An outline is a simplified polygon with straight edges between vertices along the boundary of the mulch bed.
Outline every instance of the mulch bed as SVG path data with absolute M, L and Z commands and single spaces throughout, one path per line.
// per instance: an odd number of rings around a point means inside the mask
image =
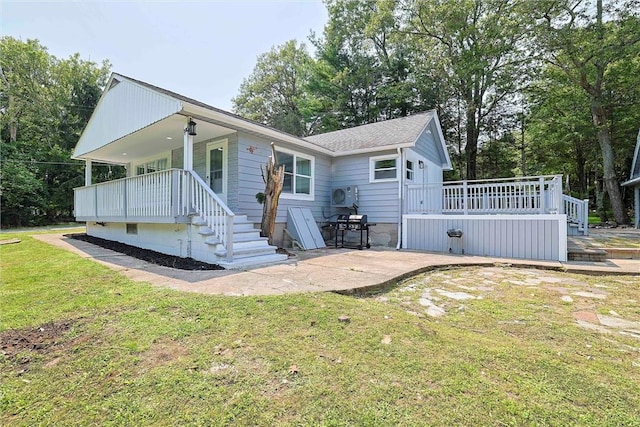
M 216 264 L 211 264 L 195 260 L 191 258 L 185 258 L 164 254 L 154 251 L 140 248 L 122 243 L 86 235 L 84 232 L 80 234 L 68 234 L 64 236 L 83 241 L 120 253 L 157 265 L 184 270 L 224 270 L 224 268 Z

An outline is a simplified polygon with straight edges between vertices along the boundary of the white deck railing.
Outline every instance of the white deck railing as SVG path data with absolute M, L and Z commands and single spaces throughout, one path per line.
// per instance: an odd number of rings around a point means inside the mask
M 406 191 L 405 213 L 411 214 L 536 214 L 559 213 L 563 210 L 561 176 L 541 176 L 539 177 L 530 177 L 475 181 L 461 181 L 422 185 L 408 185 Z
M 78 220 L 90 221 L 153 222 L 188 222 L 188 215 L 199 215 L 226 250 L 227 258 L 231 259 L 233 255 L 233 213 L 226 205 L 206 184 L 199 176 L 192 171 L 170 169 L 163 171 L 86 186 L 74 189 L 75 215 Z
M 572 223 L 577 224 L 579 229 L 583 232 L 584 235 L 588 235 L 588 199 L 581 200 L 567 195 L 562 195 L 562 213 L 567 214 L 567 220 Z

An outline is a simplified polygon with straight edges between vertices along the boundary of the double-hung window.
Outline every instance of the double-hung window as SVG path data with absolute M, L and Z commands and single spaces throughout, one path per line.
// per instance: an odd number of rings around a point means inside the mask
M 414 162 L 411 160 L 406 160 L 406 179 L 409 181 L 413 181 L 414 179 Z
M 378 156 L 370 158 L 370 182 L 375 182 L 396 181 L 398 178 L 398 155 L 388 155 L 386 156 Z
M 169 156 L 165 155 L 165 156 L 150 159 L 141 163 L 135 165 L 135 175 L 141 175 L 161 171 L 169 168 Z
M 313 200 L 314 194 L 314 184 L 313 180 L 314 172 L 314 157 L 291 151 L 278 149 L 277 154 L 279 165 L 284 166 L 284 179 L 282 193 L 283 198 L 289 198 Z

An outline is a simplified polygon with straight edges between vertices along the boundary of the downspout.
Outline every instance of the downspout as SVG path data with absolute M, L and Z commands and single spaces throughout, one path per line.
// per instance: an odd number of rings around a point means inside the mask
M 398 147 L 397 152 L 400 160 L 400 164 L 398 168 L 399 175 L 398 184 L 398 197 L 399 209 L 398 220 L 397 243 L 396 250 L 399 250 L 401 248 L 402 238 L 402 231 L 403 197 L 403 192 L 404 172 L 405 162 L 404 158 L 405 154 L 402 148 Z

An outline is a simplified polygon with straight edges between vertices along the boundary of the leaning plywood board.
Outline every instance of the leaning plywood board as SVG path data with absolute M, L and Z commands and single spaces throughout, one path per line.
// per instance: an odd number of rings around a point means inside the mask
M 287 228 L 289 233 L 296 239 L 303 249 L 307 250 L 326 247 L 326 245 L 315 220 L 309 208 L 297 207 L 290 207 L 288 211 Z

